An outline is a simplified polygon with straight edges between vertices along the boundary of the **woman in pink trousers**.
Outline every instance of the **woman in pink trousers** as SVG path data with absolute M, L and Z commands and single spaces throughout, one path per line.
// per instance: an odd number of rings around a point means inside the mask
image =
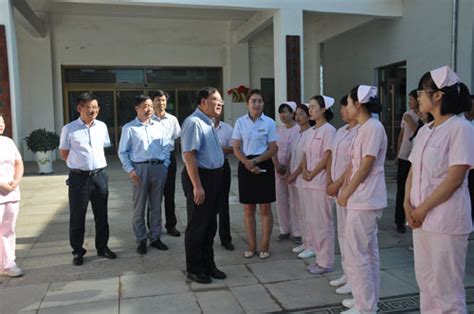
M 341 107 L 340 111 L 342 120 L 347 123 L 337 130 L 331 149 L 332 152 L 330 166 L 331 179 L 328 183 L 327 194 L 332 197 L 337 197 L 344 180 L 344 174 L 350 163 L 350 151 L 352 142 L 356 134 L 358 127 L 357 120 L 349 117 L 347 109 L 347 95 L 340 100 Z M 337 229 L 337 233 L 340 250 L 341 260 L 341 265 L 343 273 L 341 277 L 330 281 L 329 284 L 334 287 L 338 287 L 335 292 L 338 294 L 347 294 L 351 293 L 351 286 L 347 279 L 346 272 L 344 238 L 347 212 L 347 208 L 340 206 L 336 203 Z
M 0 113 L 0 209 L 0 275 L 12 277 L 22 276 L 24 272 L 15 264 L 15 247 L 16 243 L 15 226 L 19 211 L 20 197 L 19 183 L 23 175 L 23 163 L 20 154 L 13 141 L 9 138 L 2 135 L 5 129 L 5 123 L 4 116 Z
M 322 95 L 318 95 L 311 98 L 309 109 L 311 120 L 316 122 L 315 126 L 311 129 L 311 133 L 303 148 L 304 153 L 302 161 L 303 179 L 305 179 L 303 193 L 300 197 L 302 200 L 306 219 L 305 220 L 310 235 L 314 250 L 317 254 L 315 261 L 307 267 L 307 271 L 313 274 L 321 274 L 333 271 L 335 252 L 335 230 L 333 213 L 330 199 L 326 192 L 327 179 L 326 170 L 331 153 L 330 149 L 336 132 L 336 129 L 328 122 L 334 117 L 331 108 L 334 103 L 334 98 Z
M 346 171 L 345 182 L 337 199 L 338 206 L 347 207 L 347 213 L 345 231 L 345 253 L 346 271 L 348 279 L 352 286 L 353 299 L 346 299 L 341 303 L 350 309 L 341 313 L 376 313 L 380 290 L 379 265 L 379 251 L 377 239 L 378 228 L 377 221 L 382 215 L 382 211 L 387 205 L 387 193 L 384 172 L 384 164 L 387 147 L 387 137 L 383 125 L 376 119 L 372 117 L 372 113 L 381 113 L 382 107 L 377 98 L 377 87 L 361 85 L 352 89 L 348 96 L 348 116 L 353 119 L 355 118 L 360 126 L 353 141 L 351 151 L 351 162 L 349 167 Z
M 419 82 L 418 97 L 421 112 L 430 113 L 435 117 L 433 122 L 425 124 L 419 131 L 414 141 L 413 149 L 409 157 L 412 166 L 407 179 L 404 207 L 408 223 L 413 229 L 413 238 L 416 280 L 420 289 L 420 309 L 422 313 L 467 313 L 464 287 L 463 283 L 469 234 L 472 232 L 471 207 L 467 180 L 468 172 L 474 165 L 474 129 L 468 121 L 457 115 L 470 110 L 471 102 L 468 88 L 460 81 L 458 75 L 448 67 L 444 66 L 424 74 Z

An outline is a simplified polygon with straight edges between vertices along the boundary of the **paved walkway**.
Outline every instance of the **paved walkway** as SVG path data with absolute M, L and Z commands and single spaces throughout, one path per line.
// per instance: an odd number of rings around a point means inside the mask
M 236 250 L 232 252 L 224 250 L 216 236 L 215 251 L 217 265 L 228 274 L 228 279 L 208 285 L 189 284 L 185 280 L 184 237 L 174 238 L 166 235 L 161 239 L 171 248 L 167 251 L 158 251 L 150 248 L 148 255 L 137 256 L 131 225 L 131 187 L 127 176 L 121 169 L 118 160 L 109 157 L 108 173 L 110 182 L 109 219 L 111 234 L 109 247 L 120 255 L 117 260 L 108 260 L 95 256 L 93 216 L 88 212 L 85 247 L 88 251 L 84 265 L 80 267 L 73 266 L 68 239 L 68 215 L 67 192 L 65 182 L 67 170 L 63 162 L 56 162 L 54 175 L 42 176 L 34 175 L 36 164 L 26 163 L 26 176 L 22 182 L 22 204 L 17 226 L 17 261 L 24 271 L 26 276 L 11 279 L 0 276 L 0 313 L 228 313 L 290 312 L 335 313 L 342 309 L 339 305 L 343 297 L 335 294 L 327 281 L 340 275 L 339 254 L 336 271 L 328 275 L 314 276 L 307 273 L 304 268 L 311 260 L 298 260 L 290 251 L 294 245 L 289 242 L 278 243 L 274 239 L 271 244 L 272 256 L 269 260 L 246 259 L 241 255 L 246 247 L 241 204 L 238 204 L 236 162 L 232 161 L 233 177 L 231 196 L 231 215 L 232 235 Z M 407 249 L 411 242 L 411 232 L 404 235 L 396 233 L 392 222 L 395 184 L 389 181 L 389 204 L 380 223 L 379 243 L 381 250 L 381 312 L 418 312 L 417 286 L 414 277 L 412 253 Z M 466 283 L 470 310 L 474 311 L 474 243 L 472 239 L 468 254 Z M 176 199 L 177 203 L 178 229 L 184 232 L 185 212 L 185 201 L 178 174 Z M 273 239 L 278 235 L 277 217 L 275 213 Z

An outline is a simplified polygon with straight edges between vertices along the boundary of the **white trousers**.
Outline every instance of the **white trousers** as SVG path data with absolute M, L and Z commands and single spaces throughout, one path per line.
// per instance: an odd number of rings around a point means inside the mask
M 9 202 L 7 203 L 0 204 L 0 270 L 5 270 L 15 266 L 15 249 L 16 241 L 15 226 L 19 211 L 19 206 L 20 202 Z

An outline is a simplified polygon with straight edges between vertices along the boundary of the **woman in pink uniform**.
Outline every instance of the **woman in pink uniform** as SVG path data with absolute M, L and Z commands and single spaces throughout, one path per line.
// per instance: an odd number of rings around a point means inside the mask
M 344 174 L 350 163 L 350 151 L 352 142 L 356 134 L 358 128 L 358 124 L 356 119 L 349 117 L 347 110 L 347 95 L 341 99 L 341 116 L 343 121 L 348 123 L 337 130 L 331 149 L 332 150 L 330 167 L 331 177 L 327 190 L 328 195 L 336 198 L 344 181 Z M 347 209 L 336 204 L 337 226 L 337 231 L 341 257 L 341 264 L 343 273 L 341 277 L 330 281 L 329 284 L 334 287 L 338 287 L 335 293 L 342 294 L 347 294 L 351 293 L 351 286 L 347 279 L 346 272 L 345 258 L 344 239 L 345 225 L 347 213 Z
M 289 200 L 289 188 L 286 180 L 291 150 L 291 145 L 298 136 L 300 128 L 295 121 L 295 113 L 297 106 L 295 102 L 289 101 L 281 104 L 278 109 L 280 120 L 283 124 L 277 128 L 277 154 L 273 156 L 273 160 L 276 174 L 275 178 L 276 188 L 276 206 L 278 214 L 280 233 L 276 240 L 280 242 L 289 239 L 292 234 L 294 243 L 301 244 L 301 235 L 299 223 L 295 213 L 291 211 Z
M 335 252 L 335 236 L 334 219 L 330 199 L 326 192 L 327 179 L 326 174 L 326 170 L 331 153 L 331 148 L 336 130 L 329 122 L 333 117 L 333 113 L 330 109 L 334 103 L 334 98 L 318 95 L 311 98 L 309 109 L 311 119 L 315 121 L 316 125 L 311 129 L 311 133 L 303 148 L 304 153 L 302 161 L 302 174 L 305 181 L 303 192 L 301 196 L 306 219 L 306 225 L 309 231 L 314 250 L 317 254 L 316 260 L 307 267 L 308 272 L 312 274 L 321 274 L 333 271 Z
M 311 121 L 309 115 L 309 105 L 305 104 L 299 104 L 296 110 L 295 118 L 296 122 L 300 128 L 297 138 L 292 142 L 288 175 L 286 179 L 289 186 L 289 195 L 291 212 L 296 215 L 301 231 L 303 243 L 300 245 L 292 249 L 293 253 L 299 254 L 306 250 L 312 249 L 310 238 L 307 228 L 305 227 L 303 207 L 301 206 L 300 197 L 300 192 L 299 191 L 303 189 L 303 179 L 301 175 L 302 172 L 301 161 L 303 157 L 303 151 L 301 148 L 304 144 L 309 133 L 310 127 L 314 125 L 314 121 Z
M 345 254 L 346 274 L 352 286 L 353 299 L 346 299 L 341 303 L 350 309 L 341 313 L 376 313 L 380 289 L 379 266 L 379 252 L 377 238 L 378 229 L 377 221 L 382 215 L 382 211 L 387 205 L 387 193 L 384 172 L 384 164 L 387 147 L 387 138 L 384 127 L 377 119 L 373 118 L 371 114 L 381 112 L 382 107 L 377 98 L 377 87 L 361 85 L 352 89 L 348 96 L 348 115 L 351 120 L 355 118 L 360 126 L 353 141 L 351 151 L 351 162 L 349 167 L 346 171 L 345 182 L 337 199 L 338 206 L 347 207 L 344 250 Z
M 4 116 L 0 113 L 0 208 L 0 275 L 4 275 L 12 277 L 17 277 L 23 275 L 22 270 L 15 264 L 15 247 L 16 243 L 15 226 L 19 211 L 20 197 L 19 183 L 23 175 L 23 166 L 22 159 L 13 141 L 9 138 L 1 135 L 5 129 L 5 123 Z
M 459 76 L 446 66 L 424 74 L 419 82 L 418 99 L 421 111 L 432 113 L 434 121 L 423 126 L 419 131 L 414 141 L 413 150 L 409 157 L 412 166 L 407 180 L 405 202 L 405 212 L 409 224 L 413 229 L 413 237 L 416 279 L 420 290 L 420 308 L 422 313 L 467 313 L 463 281 L 465 273 L 465 265 L 469 234 L 472 230 L 470 199 L 467 181 L 468 170 L 474 165 L 474 130 L 468 121 L 456 115 L 470 110 L 470 99 L 468 87 L 459 81 Z

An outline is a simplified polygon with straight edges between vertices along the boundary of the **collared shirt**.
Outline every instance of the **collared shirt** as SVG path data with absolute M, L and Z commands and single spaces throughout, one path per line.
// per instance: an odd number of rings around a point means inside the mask
M 400 145 L 400 149 L 398 153 L 398 157 L 399 159 L 408 160 L 408 158 L 412 149 L 412 141 L 409 140 L 413 136 L 414 132 L 410 127 L 405 121 L 403 118 L 401 124 L 401 129 L 403 129 L 403 137 Z M 409 110 L 403 114 L 403 117 L 408 116 L 417 124 L 419 119 L 417 115 L 414 111 L 415 110 Z
M 71 169 L 78 169 L 87 171 L 99 169 L 103 168 L 107 166 L 104 150 L 104 147 L 111 147 L 107 126 L 104 122 L 95 119 L 89 128 L 80 118 L 63 126 L 61 134 L 59 148 L 62 150 L 68 150 L 69 154 L 67 160 L 67 166 Z
M 0 136 L 0 148 L 1 146 L 0 155 L 0 183 L 9 183 L 14 180 L 15 168 L 15 164 L 16 160 L 23 160 L 13 140 L 5 136 Z M 11 202 L 15 202 L 20 200 L 20 190 L 18 185 L 16 189 L 8 193 L 0 191 L 0 204 Z
M 303 149 L 306 159 L 307 170 L 312 171 L 321 162 L 326 151 L 330 150 L 335 136 L 336 130 L 331 124 L 327 123 L 319 127 L 314 127 L 310 129 L 309 139 L 304 143 Z M 304 188 L 323 190 L 326 190 L 326 170 L 324 169 L 310 181 L 304 181 Z
M 338 180 L 347 168 L 350 162 L 350 151 L 352 142 L 357 132 L 359 125 L 355 126 L 348 130 L 349 125 L 347 124 L 337 130 L 331 149 L 332 151 L 332 155 L 331 176 L 333 181 Z
M 156 159 L 164 161 L 164 165 L 167 167 L 170 163 L 169 159 L 170 151 L 170 140 L 169 140 L 163 125 L 158 122 L 151 119 L 149 123 L 145 124 L 137 118 L 136 118 L 123 126 L 119 145 L 118 154 L 123 165 L 123 169 L 128 173 L 135 169 L 133 163 Z
M 277 137 L 275 121 L 262 113 L 254 122 L 251 118 L 249 114 L 239 117 L 236 121 L 232 137 L 235 140 L 242 140 L 241 149 L 245 156 L 253 155 L 262 155 L 268 148 L 268 144 L 271 142 L 276 142 L 278 137 Z
M 298 136 L 300 129 L 299 125 L 296 124 L 290 128 L 287 128 L 286 125 L 282 125 L 277 128 L 277 138 L 278 136 L 277 145 L 278 149 L 277 154 L 278 162 L 283 165 L 288 165 L 290 157 L 291 151 L 291 143 L 293 143 Z
M 412 163 L 412 187 L 410 193 L 410 201 L 415 208 L 428 198 L 441 183 L 446 179 L 449 167 L 459 165 L 474 166 L 474 129 L 469 122 L 456 116 L 452 116 L 441 124 L 432 128 L 433 122 L 424 125 L 419 131 L 414 141 L 414 146 L 408 160 Z M 425 231 L 457 235 L 467 234 L 472 231 L 471 208 L 471 203 L 468 186 L 467 173 L 462 184 L 451 196 L 448 200 L 430 210 L 427 214 L 421 227 Z
M 224 161 L 224 154 L 218 137 L 214 129 L 211 119 L 207 116 L 198 108 L 188 117 L 187 117 L 183 124 L 181 136 L 181 142 L 183 157 L 185 152 L 190 152 L 195 151 L 196 153 L 195 157 L 199 168 L 212 169 L 222 168 Z
M 158 117 L 155 113 L 152 117 L 152 119 L 157 121 L 161 123 L 165 127 L 166 133 L 170 141 L 170 151 L 174 151 L 175 147 L 175 140 L 179 138 L 181 133 L 181 128 L 177 119 L 175 116 L 169 113 L 165 112 L 164 116 L 162 117 Z
M 347 210 L 376 210 L 385 208 L 387 205 L 387 192 L 384 171 L 384 165 L 387 148 L 387 136 L 384 128 L 380 121 L 371 118 L 362 125 L 358 129 L 352 144 L 351 153 L 351 157 L 352 171 L 350 179 L 352 180 L 355 174 L 361 166 L 363 159 L 367 156 L 372 156 L 376 158 L 370 171 L 364 181 L 360 183 L 357 188 L 347 201 Z
M 222 146 L 228 147 L 232 147 L 232 139 L 233 127 L 229 124 L 225 122 L 221 121 L 220 121 L 218 126 L 214 127 L 220 142 Z M 227 154 L 225 154 L 226 158 Z

